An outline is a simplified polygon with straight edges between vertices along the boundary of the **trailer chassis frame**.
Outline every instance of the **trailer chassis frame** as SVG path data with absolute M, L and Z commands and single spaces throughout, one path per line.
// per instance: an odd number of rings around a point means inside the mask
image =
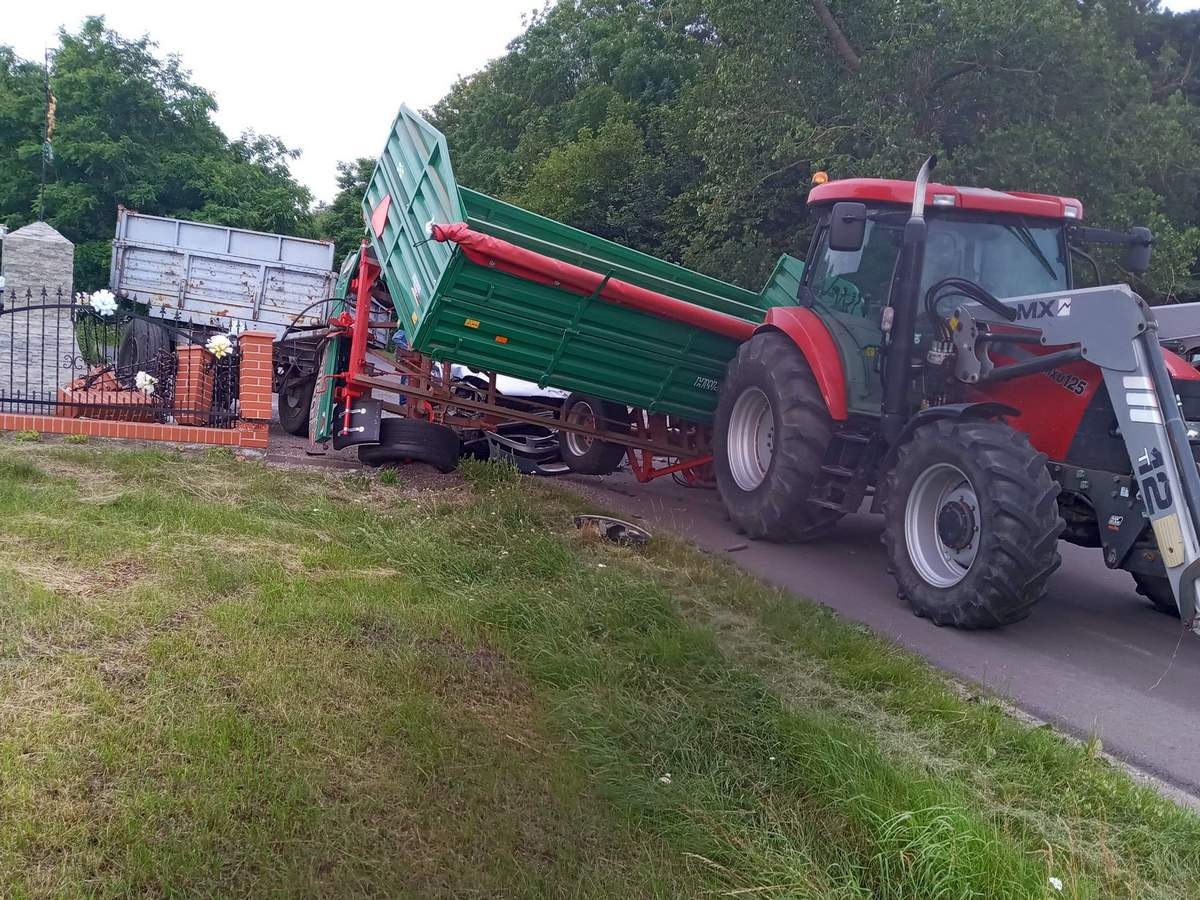
M 334 382 L 334 399 L 342 408 L 339 437 L 351 437 L 351 412 L 355 401 L 377 390 L 396 394 L 406 402 L 379 401 L 383 410 L 402 416 L 417 417 L 453 427 L 490 431 L 507 422 L 523 422 L 541 425 L 624 446 L 630 470 L 641 484 L 660 477 L 677 475 L 690 485 L 710 484 L 711 448 L 709 426 L 636 409 L 632 426 L 625 431 L 566 422 L 557 406 L 523 398 L 501 397 L 496 387 L 496 374 L 490 372 L 482 400 L 457 392 L 450 360 L 437 360 L 415 351 L 398 351 L 394 363 L 387 361 L 396 371 L 383 372 L 368 358 L 370 331 L 397 326 L 395 321 L 371 321 L 371 298 L 380 270 L 364 241 L 357 274 L 349 286 L 354 295 L 353 315 L 348 309 L 329 321 L 329 339 L 348 338 L 351 344 L 346 370 L 326 376 Z

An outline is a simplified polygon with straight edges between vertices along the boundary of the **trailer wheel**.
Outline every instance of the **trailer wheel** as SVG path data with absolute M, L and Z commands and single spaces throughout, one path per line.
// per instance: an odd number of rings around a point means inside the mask
M 165 353 L 170 352 L 170 336 L 166 328 L 147 319 L 135 317 L 128 321 L 121 334 L 117 352 L 117 365 L 118 379 L 124 388 L 132 388 L 138 371 L 148 369 L 156 358 Z
M 827 534 L 841 517 L 840 513 L 808 503 L 833 433 L 833 423 L 813 375 L 802 353 L 789 338 L 779 332 L 766 332 L 743 344 L 728 368 L 718 404 L 714 429 L 714 468 L 720 497 L 734 525 L 751 537 L 775 541 L 809 541 Z
M 886 483 L 884 544 L 900 593 L 917 615 L 930 618 L 935 624 L 971 628 L 999 627 L 1027 617 L 1033 605 L 1044 596 L 1048 578 L 1060 565 L 1057 543 L 1065 524 L 1057 509 L 1058 485 L 1049 476 L 1046 456 L 1034 450 L 1024 434 L 1000 422 L 977 420 L 940 420 L 917 428 L 908 442 L 901 446 Z
M 361 463 L 373 467 L 403 464 L 409 462 L 424 462 L 443 472 L 453 471 L 456 467 L 460 452 L 459 436 L 449 427 L 414 418 L 384 418 L 381 423 L 379 445 L 366 445 L 358 447 L 358 456 Z
M 605 475 L 617 470 L 626 454 L 626 449 L 623 445 L 605 441 L 568 431 L 560 431 L 560 451 L 563 462 L 575 473 L 594 475 Z M 563 422 L 618 432 L 629 427 L 630 419 L 628 408 L 622 405 L 579 393 L 571 393 L 563 404 L 560 415 Z
M 315 386 L 315 377 L 291 379 L 282 385 L 278 397 L 278 414 L 281 427 L 290 434 L 298 436 L 307 436 L 311 404 Z
M 1137 573 L 1131 573 L 1135 581 L 1137 593 L 1147 598 L 1156 610 L 1165 614 L 1178 618 L 1179 611 L 1169 579 L 1164 576 L 1156 576 Z

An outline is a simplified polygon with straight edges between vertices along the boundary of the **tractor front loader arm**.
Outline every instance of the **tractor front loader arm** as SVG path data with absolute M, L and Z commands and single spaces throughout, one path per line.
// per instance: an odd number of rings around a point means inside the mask
M 956 309 L 953 332 L 956 376 L 961 382 L 984 389 L 991 383 L 1048 370 L 1073 360 L 1086 360 L 1101 370 L 1144 506 L 1150 521 L 1183 622 L 1200 633 L 1200 621 L 1196 617 L 1197 581 L 1200 576 L 1200 472 L 1189 448 L 1187 429 L 1158 341 L 1157 322 L 1149 306 L 1127 286 L 1119 285 L 997 300 L 994 308 L 971 302 Z M 988 355 L 988 346 L 1004 342 L 1033 344 L 1059 349 L 1005 366 L 996 366 Z

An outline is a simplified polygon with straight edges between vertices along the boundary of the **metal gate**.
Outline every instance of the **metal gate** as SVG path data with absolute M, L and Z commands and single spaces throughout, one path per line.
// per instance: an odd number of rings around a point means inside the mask
M 233 428 L 238 415 L 238 355 L 236 343 L 219 359 L 204 348 L 210 333 L 179 323 L 149 316 L 127 303 L 94 304 L 45 289 L 10 292 L 0 298 L 0 412 L 107 420 Z

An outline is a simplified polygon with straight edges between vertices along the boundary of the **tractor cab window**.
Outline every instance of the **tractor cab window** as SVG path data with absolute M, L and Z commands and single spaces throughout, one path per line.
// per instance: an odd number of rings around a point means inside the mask
M 828 228 L 821 228 L 812 265 L 807 274 L 808 299 L 820 307 L 853 316 L 878 318 L 881 310 L 887 304 L 902 233 L 902 219 L 895 223 L 868 219 L 862 248 L 856 251 L 835 251 L 828 248 Z
M 985 215 L 958 212 L 941 215 L 934 213 L 929 216 L 921 295 L 939 280 L 949 277 L 961 277 L 977 283 L 999 298 L 1064 290 L 1068 288 L 1068 268 L 1062 223 L 1014 216 Z

